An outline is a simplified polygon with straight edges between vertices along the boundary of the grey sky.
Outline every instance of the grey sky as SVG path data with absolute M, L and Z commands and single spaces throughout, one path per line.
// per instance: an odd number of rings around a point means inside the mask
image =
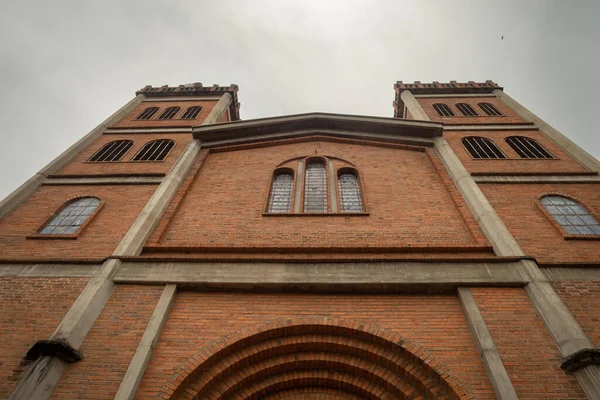
M 2 122 L 0 154 L 0 198 L 4 197 L 135 95 L 135 91 L 147 84 L 170 85 L 199 81 L 206 85 L 237 83 L 240 87 L 241 114 L 243 119 L 316 111 L 393 117 L 394 81 L 460 81 L 492 79 L 505 87 L 505 91 L 594 155 L 600 158 L 600 137 L 595 113 L 600 109 L 600 98 L 596 93 L 599 83 L 600 1 L 411 1 L 264 1 L 108 1 L 3 1 L 0 17 L 0 118 Z

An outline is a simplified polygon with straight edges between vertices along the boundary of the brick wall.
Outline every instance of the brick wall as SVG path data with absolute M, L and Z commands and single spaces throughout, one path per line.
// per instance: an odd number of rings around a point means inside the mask
M 534 257 L 541 263 L 581 263 L 600 262 L 600 240 L 565 240 L 564 236 L 537 206 L 539 197 L 545 194 L 554 193 L 573 197 L 579 201 L 598 217 L 600 213 L 600 184 L 558 184 L 485 184 L 479 185 L 483 192 L 526 254 Z
M 596 346 L 600 346 L 600 316 L 597 311 L 600 310 L 600 281 L 562 281 L 553 283 L 554 288 L 561 298 L 567 305 L 585 332 Z
M 447 125 L 478 124 L 511 123 L 527 123 L 519 115 L 501 101 L 495 97 L 442 97 L 430 98 L 418 97 L 417 99 L 421 106 L 432 121 L 442 122 Z M 502 112 L 503 116 L 488 116 L 481 110 L 477 104 L 482 102 L 489 103 L 493 105 Z M 447 104 L 456 115 L 453 117 L 440 117 L 432 106 L 437 103 Z M 470 104 L 475 111 L 480 115 L 478 116 L 463 116 L 461 112 L 456 108 L 456 103 L 463 103 Z
M 154 127 L 186 127 L 200 125 L 210 113 L 218 100 L 208 100 L 204 101 L 198 100 L 187 100 L 183 101 L 144 101 L 112 127 L 119 128 L 131 128 Z M 192 120 L 185 120 L 179 119 L 186 109 L 192 106 L 199 106 L 203 107 L 196 119 Z M 157 120 L 158 117 L 167 107 L 181 106 L 181 110 L 175 115 L 174 119 L 168 120 Z M 160 109 L 148 120 L 136 120 L 137 116 L 148 107 L 157 107 Z
M 49 338 L 85 285 L 87 278 L 44 278 L 22 277 L 0 277 L 0 398 L 6 399 L 14 389 L 23 375 L 26 368 L 21 362 L 26 353 L 37 340 Z

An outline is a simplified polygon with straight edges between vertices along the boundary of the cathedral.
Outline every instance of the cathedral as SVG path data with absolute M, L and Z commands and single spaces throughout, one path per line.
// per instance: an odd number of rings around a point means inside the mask
M 600 162 L 504 92 L 496 82 L 398 83 L 394 85 L 393 115 L 389 117 L 319 113 L 241 120 L 237 86 L 191 84 L 141 88 L 134 98 L 0 202 L 0 399 L 37 399 L 391 400 L 404 399 L 600 399 Z

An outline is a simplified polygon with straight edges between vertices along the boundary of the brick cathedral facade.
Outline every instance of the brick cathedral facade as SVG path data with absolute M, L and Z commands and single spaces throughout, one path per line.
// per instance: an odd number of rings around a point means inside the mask
M 395 84 L 394 118 L 315 113 L 240 121 L 237 87 L 186 85 L 142 88 L 129 102 L 0 203 L 0 398 L 36 399 L 599 399 L 600 387 L 600 162 L 507 95 L 495 82 Z

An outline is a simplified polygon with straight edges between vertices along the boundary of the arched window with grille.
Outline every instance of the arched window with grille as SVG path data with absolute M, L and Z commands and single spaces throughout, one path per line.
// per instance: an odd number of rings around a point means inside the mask
M 471 156 L 476 159 L 505 159 L 506 157 L 503 152 L 499 149 L 493 141 L 489 139 L 481 137 L 466 137 L 462 139 L 462 143 L 464 147 L 468 150 Z
M 320 158 L 307 159 L 304 187 L 304 212 L 324 213 L 328 213 L 327 182 L 327 177 L 325 160 Z
M 503 114 L 493 105 L 489 103 L 478 103 L 478 106 L 489 116 L 503 116 Z
M 145 109 L 135 118 L 138 120 L 147 120 L 151 118 L 159 109 L 158 107 L 149 107 Z
M 537 142 L 534 140 L 526 137 L 520 136 L 513 136 L 505 139 L 506 143 L 522 158 L 531 159 L 552 159 L 555 157 L 553 155 Z
M 164 160 L 174 145 L 174 141 L 169 139 L 161 139 L 149 142 L 144 145 L 132 159 L 132 161 L 160 161 Z
M 360 184 L 357 172 L 351 169 L 343 169 L 338 172 L 338 186 L 340 209 L 341 212 L 363 212 L 364 210 L 363 202 Z
M 176 114 L 180 111 L 181 107 L 168 107 L 168 108 L 164 110 L 162 114 L 158 117 L 158 120 L 169 120 L 174 118 Z
M 129 140 L 118 140 L 107 143 L 103 146 L 95 153 L 90 157 L 88 161 L 95 162 L 114 162 L 119 161 L 127 152 L 133 145 L 133 141 Z
M 49 235 L 61 235 L 76 234 L 96 211 L 100 204 L 100 200 L 95 197 L 81 197 L 66 203 L 38 232 L 38 234 Z
M 470 104 L 462 103 L 458 103 L 457 105 L 456 103 L 456 108 L 465 116 L 478 116 L 477 112 L 476 112 Z
M 582 204 L 572 199 L 563 196 L 555 195 L 548 195 L 541 198 L 540 202 L 545 209 L 567 234 L 590 235 L 600 235 L 600 223 Z
M 181 119 L 195 119 L 198 115 L 202 109 L 202 107 L 200 106 L 194 106 L 187 108 L 184 112 L 181 117 Z
M 287 169 L 279 169 L 274 172 L 272 181 L 268 207 L 268 213 L 288 213 L 292 211 L 292 205 L 294 181 L 294 175 L 293 170 L 285 168 Z
M 437 104 L 433 104 L 433 109 L 437 112 L 439 116 L 444 117 L 451 117 L 456 115 L 454 113 L 447 104 L 439 103 L 435 103 Z

